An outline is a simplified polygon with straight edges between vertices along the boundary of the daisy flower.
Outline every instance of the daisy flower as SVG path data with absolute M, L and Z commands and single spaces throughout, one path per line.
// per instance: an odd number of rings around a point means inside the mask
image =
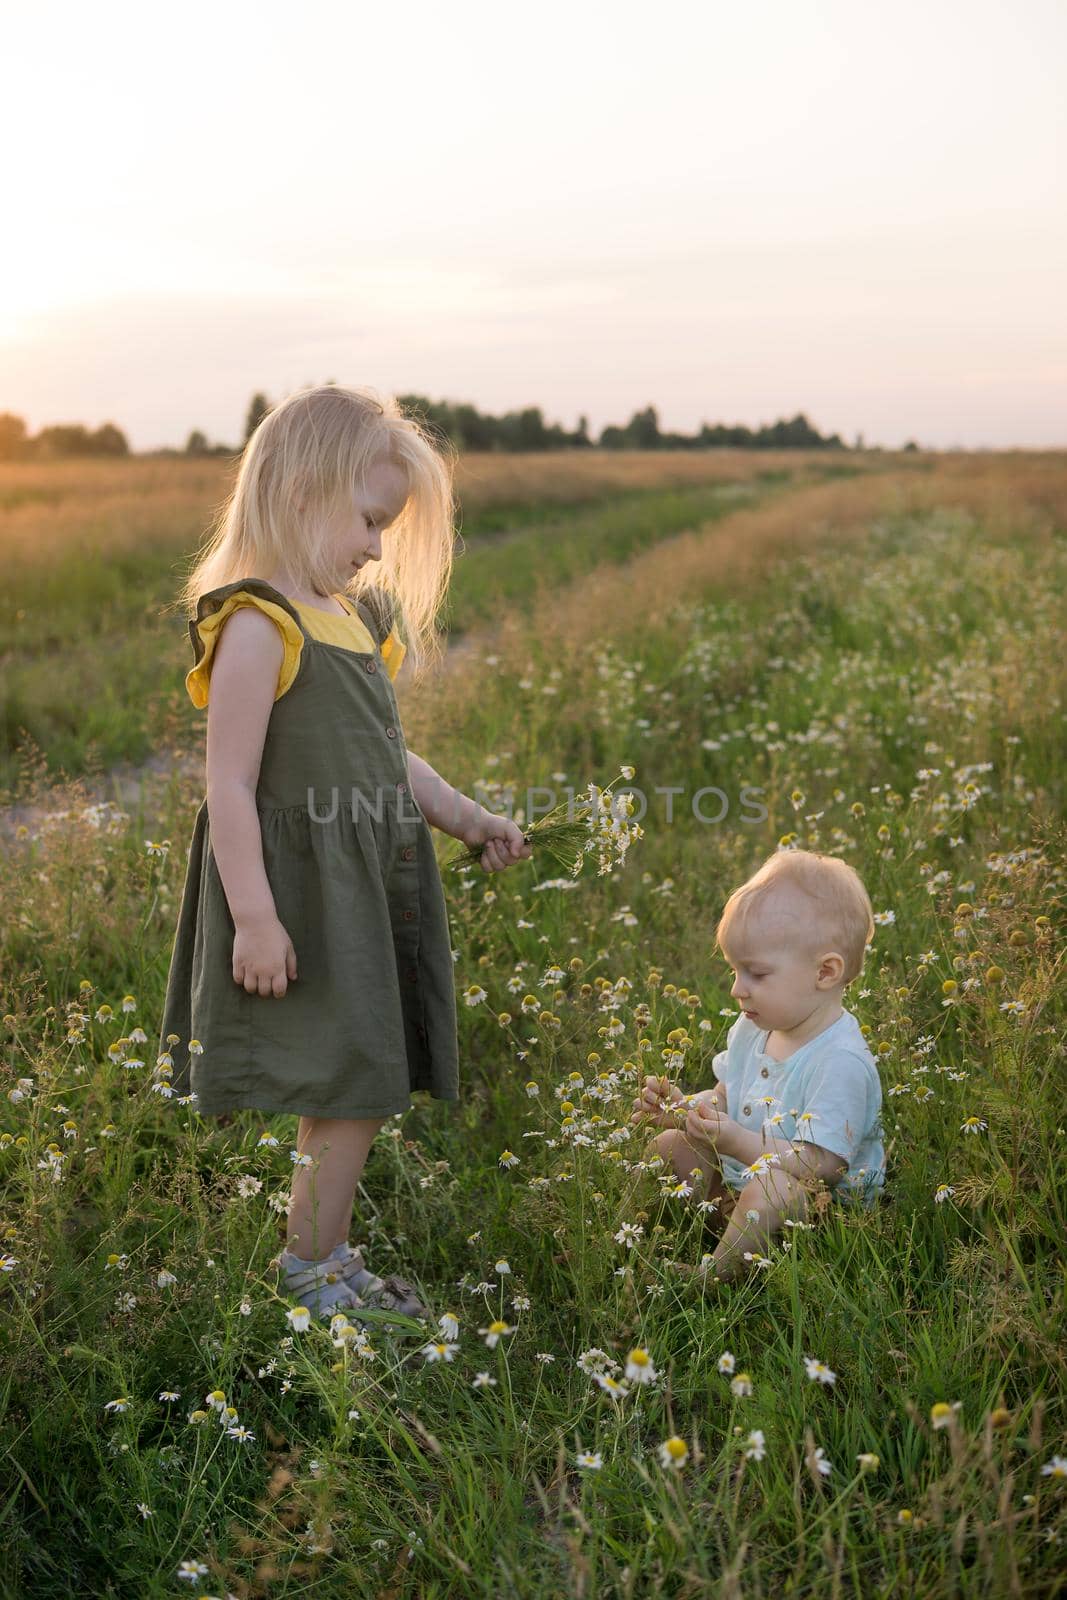
M 730 1385 L 732 1393 L 737 1397 L 751 1396 L 753 1390 L 752 1380 L 747 1373 L 739 1373 L 732 1380 Z
M 960 1131 L 966 1134 L 977 1134 L 987 1129 L 987 1122 L 983 1119 L 975 1115 L 969 1115 L 960 1126 Z
M 629 1352 L 625 1374 L 627 1379 L 640 1384 L 648 1384 L 654 1382 L 658 1375 L 657 1371 L 647 1350 L 637 1347 Z
M 666 1469 L 680 1470 L 684 1466 L 689 1457 L 689 1450 L 684 1440 L 677 1435 L 673 1435 L 658 1446 L 658 1453 L 660 1464 Z
M 459 1346 L 457 1342 L 449 1341 L 431 1341 L 421 1348 L 421 1352 L 428 1364 L 441 1361 L 451 1362 Z
M 718 1359 L 717 1366 L 719 1372 L 723 1374 L 731 1374 L 734 1372 L 736 1363 L 734 1355 L 727 1351 L 722 1353 Z
M 484 1336 L 487 1347 L 491 1349 L 496 1347 L 501 1337 L 515 1331 L 514 1327 L 508 1325 L 500 1319 L 496 1319 L 486 1328 L 479 1328 L 479 1333 Z
M 825 1385 L 833 1385 L 836 1380 L 836 1374 L 819 1360 L 809 1357 L 805 1357 L 804 1362 L 807 1375 L 810 1380 L 821 1382 Z
M 599 1470 L 603 1465 L 601 1452 L 579 1452 L 576 1458 L 576 1464 L 581 1468 Z
M 766 1454 L 764 1434 L 762 1430 L 757 1429 L 750 1432 L 747 1439 L 744 1454 L 746 1458 L 760 1461 L 764 1459 Z

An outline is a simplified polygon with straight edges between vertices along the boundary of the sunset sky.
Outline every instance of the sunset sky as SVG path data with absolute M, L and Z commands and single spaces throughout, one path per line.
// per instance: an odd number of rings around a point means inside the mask
M 1067 101 L 1067 6 L 1060 0 L 903 0 L 889 8 L 836 0 L 626 4 L 351 3 L 73 6 L 4 7 L 5 250 L 0 261 L 0 408 L 24 416 L 31 433 L 52 422 L 118 423 L 135 449 L 184 444 L 190 428 L 239 444 L 249 397 L 327 380 L 464 401 L 494 412 L 534 405 L 569 428 L 585 413 L 593 432 L 652 403 L 664 429 L 694 430 L 705 420 L 759 424 L 803 410 L 819 429 L 896 448 L 911 436 L 927 446 L 1067 446 Z

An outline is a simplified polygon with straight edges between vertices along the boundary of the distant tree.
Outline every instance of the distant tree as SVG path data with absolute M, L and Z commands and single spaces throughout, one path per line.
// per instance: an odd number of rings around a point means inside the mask
M 271 409 L 271 404 L 263 393 L 259 392 L 254 395 L 250 403 L 246 419 L 244 442 L 247 443 L 255 429 Z
M 26 458 L 32 453 L 24 419 L 11 413 L 1 413 L 0 418 L 0 460 L 16 460 Z
M 193 429 L 189 434 L 185 448 L 187 454 L 194 455 L 203 455 L 209 453 L 209 447 L 207 437 L 201 430 Z
M 905 452 L 918 452 L 920 447 L 914 440 L 910 439 L 903 445 L 902 450 Z
M 125 435 L 117 426 L 110 422 L 100 426 L 90 437 L 90 445 L 93 454 L 115 456 L 129 454 L 129 446 Z

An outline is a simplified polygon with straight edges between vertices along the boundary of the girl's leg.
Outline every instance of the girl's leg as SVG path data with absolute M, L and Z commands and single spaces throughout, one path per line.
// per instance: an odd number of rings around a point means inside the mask
M 345 1119 L 300 1117 L 297 1144 L 298 1151 L 311 1157 L 313 1165 L 297 1167 L 291 1186 L 293 1205 L 287 1219 L 287 1247 L 293 1255 L 308 1261 L 322 1261 L 336 1245 L 347 1238 L 356 1187 L 375 1136 L 387 1119 Z

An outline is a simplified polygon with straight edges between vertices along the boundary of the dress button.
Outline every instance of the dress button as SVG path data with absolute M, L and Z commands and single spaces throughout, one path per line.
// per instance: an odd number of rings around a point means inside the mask
M 415 915 L 414 911 L 409 909 L 403 912 L 404 921 L 412 921 Z
M 761 1076 L 766 1079 L 769 1075 L 769 1070 L 766 1066 L 761 1069 Z
M 408 785 L 404 782 L 399 782 L 396 786 L 397 792 L 402 795 L 408 793 Z
M 751 1114 L 751 1105 L 745 1105 L 742 1109 L 742 1114 L 746 1116 Z
M 391 726 L 386 728 L 386 735 L 391 739 L 395 739 L 397 736 L 397 729 Z
M 401 853 L 401 858 L 405 861 L 410 861 L 414 859 L 415 853 L 414 847 L 408 846 L 410 847 L 405 847 Z
M 369 659 L 365 664 L 365 670 L 370 674 L 376 673 L 377 665 L 375 659 Z

